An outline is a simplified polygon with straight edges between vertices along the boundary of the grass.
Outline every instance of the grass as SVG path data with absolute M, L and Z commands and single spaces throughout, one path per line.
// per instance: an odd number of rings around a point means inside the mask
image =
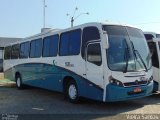
M 13 85 L 16 83 L 12 81 L 7 79 L 0 79 L 0 86 L 4 86 Z

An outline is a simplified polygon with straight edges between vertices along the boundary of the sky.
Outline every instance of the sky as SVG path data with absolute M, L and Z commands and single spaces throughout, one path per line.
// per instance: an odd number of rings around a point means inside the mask
M 89 22 L 98 22 L 111 21 L 120 23 L 124 23 L 133 25 L 145 31 L 151 31 L 160 33 L 160 0 L 46 0 L 46 27 L 54 28 L 58 28 L 62 29 L 70 27 L 71 23 L 70 22 L 70 18 L 73 14 L 76 7 L 79 9 L 75 13 L 75 17 L 82 13 L 89 12 L 89 15 L 84 14 L 79 17 L 75 20 L 74 25 L 78 25 Z M 41 29 L 43 26 L 43 0 L 0 0 L 0 37 L 20 37 L 24 38 L 35 34 L 40 33 Z M 70 17 L 65 14 L 70 14 Z

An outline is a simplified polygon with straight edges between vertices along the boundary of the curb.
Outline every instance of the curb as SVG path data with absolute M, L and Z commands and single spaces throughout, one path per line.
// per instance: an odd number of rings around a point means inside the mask
M 1 84 L 0 82 L 0 87 L 16 87 L 16 84 L 14 83 L 9 83 Z

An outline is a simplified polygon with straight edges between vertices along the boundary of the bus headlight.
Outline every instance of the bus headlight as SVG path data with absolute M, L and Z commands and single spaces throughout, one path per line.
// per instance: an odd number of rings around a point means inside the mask
M 149 81 L 149 83 L 153 81 L 153 76 L 151 76 L 148 81 Z
M 114 85 L 121 86 L 122 88 L 123 84 L 122 82 L 118 80 L 113 78 L 114 77 L 110 77 L 109 82 L 109 83 Z

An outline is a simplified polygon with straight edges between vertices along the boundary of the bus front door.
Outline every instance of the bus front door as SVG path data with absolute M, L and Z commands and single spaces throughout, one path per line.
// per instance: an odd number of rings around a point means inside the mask
M 93 83 L 97 85 L 102 88 L 103 86 L 103 68 L 102 63 L 101 48 L 100 43 L 90 43 L 87 45 L 86 54 L 86 75 L 87 79 L 91 81 Z

